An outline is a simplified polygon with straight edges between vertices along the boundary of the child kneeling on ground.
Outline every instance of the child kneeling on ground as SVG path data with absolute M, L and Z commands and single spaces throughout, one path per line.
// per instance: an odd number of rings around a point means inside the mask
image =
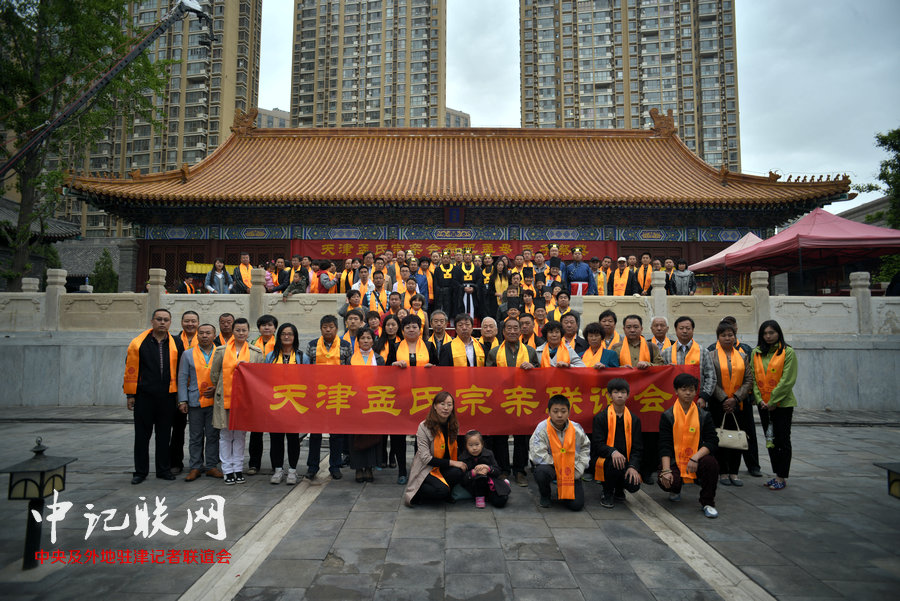
M 565 506 L 574 511 L 580 511 L 584 505 L 584 494 L 581 477 L 590 459 L 590 441 L 580 425 L 569 420 L 570 403 L 566 396 L 554 395 L 548 401 L 549 418 L 539 423 L 531 437 L 529 445 L 529 458 L 534 466 L 534 477 L 540 493 L 540 507 L 549 507 L 551 502 L 550 487 L 552 480 L 557 480 L 558 498 Z
M 613 378 L 606 387 L 611 399 L 610 405 L 593 418 L 592 455 L 598 457 L 594 475 L 596 480 L 602 482 L 602 492 L 600 502 L 603 507 L 613 509 L 616 501 L 625 501 L 625 490 L 634 494 L 640 489 L 641 479 L 639 471 L 643 449 L 640 417 L 631 414 L 626 405 L 630 392 L 629 382 L 621 378 Z
M 699 409 L 695 402 L 699 381 L 694 375 L 684 373 L 676 376 L 673 382 L 677 398 L 677 402 L 660 416 L 659 429 L 659 450 L 660 454 L 659 487 L 668 492 L 670 501 L 680 501 L 683 482 L 699 481 L 700 489 L 699 500 L 706 518 L 716 518 L 718 513 L 715 507 L 715 497 L 719 472 L 718 463 L 714 455 L 718 444 L 715 426 L 709 413 L 703 409 Z
M 465 449 L 460 456 L 460 460 L 467 465 L 461 484 L 475 499 L 476 508 L 484 508 L 487 500 L 494 507 L 501 508 L 506 505 L 511 489 L 508 481 L 500 478 L 500 469 L 492 452 L 484 447 L 484 441 L 480 432 L 476 430 L 470 430 L 465 435 Z

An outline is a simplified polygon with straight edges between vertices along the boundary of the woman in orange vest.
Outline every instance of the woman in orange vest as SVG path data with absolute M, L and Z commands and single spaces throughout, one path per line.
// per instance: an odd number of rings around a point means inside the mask
M 750 363 L 754 373 L 753 394 L 760 413 L 760 420 L 766 436 L 766 445 L 776 477 L 765 484 L 772 490 L 780 490 L 785 488 L 790 468 L 792 453 L 790 434 L 793 410 L 797 403 L 793 390 L 797 377 L 797 360 L 793 349 L 785 343 L 782 329 L 776 321 L 769 320 L 762 323 L 759 330 L 757 347 L 752 351 Z
M 378 465 L 384 438 L 380 435 L 366 434 L 351 434 L 349 438 L 350 458 L 350 467 L 355 470 L 355 479 L 358 483 L 374 481 L 373 469 Z M 357 366 L 376 367 L 385 365 L 384 359 L 373 349 L 375 337 L 371 329 L 365 326 L 357 330 L 355 350 L 352 355 L 345 360 L 345 365 Z
M 716 426 L 732 430 L 744 430 L 746 426 L 743 417 L 743 404 L 749 401 L 753 379 L 747 355 L 735 345 L 736 333 L 734 325 L 723 320 L 716 329 L 717 343 L 709 355 L 716 374 L 716 385 L 709 403 L 709 409 Z M 719 463 L 720 485 L 744 486 L 738 475 L 742 451 L 718 446 L 716 457 Z
M 458 423 L 453 395 L 443 390 L 435 396 L 427 418 L 420 423 L 416 435 L 417 449 L 410 472 L 410 479 L 403 498 L 407 506 L 424 503 L 446 501 L 450 499 L 453 486 L 461 482 L 466 465 L 458 459 L 457 449 Z

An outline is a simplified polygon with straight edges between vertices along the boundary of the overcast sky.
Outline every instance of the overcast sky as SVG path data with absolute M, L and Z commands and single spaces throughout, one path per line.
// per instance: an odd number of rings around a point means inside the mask
M 874 146 L 874 134 L 900 127 L 900 44 L 896 28 L 900 20 L 900 3 L 896 0 L 736 0 L 738 75 L 742 170 L 746 173 L 764 175 L 770 170 L 797 175 L 848 173 L 854 182 L 875 182 L 879 162 L 887 156 Z M 519 85 L 518 0 L 448 0 L 448 106 L 471 113 L 473 127 L 520 127 Z M 260 107 L 289 110 L 293 12 L 291 0 L 263 0 Z M 825 208 L 837 213 L 880 196 L 877 192 Z

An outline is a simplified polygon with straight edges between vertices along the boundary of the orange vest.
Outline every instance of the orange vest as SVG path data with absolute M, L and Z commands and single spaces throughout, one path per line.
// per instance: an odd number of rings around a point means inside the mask
M 696 474 L 689 474 L 687 470 L 687 464 L 692 455 L 698 451 L 700 436 L 699 411 L 696 404 L 692 402 L 689 411 L 685 414 L 680 401 L 676 401 L 673 407 L 674 422 L 673 427 L 673 437 L 676 463 L 683 481 L 692 482 L 696 480 Z
M 132 395 L 136 394 L 139 372 L 139 348 L 148 335 L 151 335 L 152 329 L 148 329 L 131 341 L 127 350 L 126 363 L 126 367 L 123 380 L 123 390 L 126 395 Z M 169 343 L 170 383 L 168 389 L 169 393 L 177 392 L 177 371 L 178 353 L 174 338 L 168 333 Z
M 210 360 L 208 361 L 199 346 L 194 346 L 192 352 L 193 358 L 200 396 L 199 401 L 201 407 L 207 407 L 213 405 L 215 399 L 205 397 L 203 393 L 207 388 L 211 386 L 210 369 L 212 354 L 210 354 Z
M 619 355 L 620 366 L 633 366 L 630 347 L 627 339 L 623 340 Z M 648 344 L 642 336 L 640 340 L 639 361 L 650 362 L 651 360 L 651 354 Z
M 239 271 L 241 275 L 242 280 L 248 290 L 252 287 L 251 277 L 251 273 L 252 265 L 239 264 Z
M 547 436 L 557 478 L 558 490 L 558 499 L 575 499 L 574 487 L 576 446 L 577 437 L 573 423 L 568 423 L 561 443 L 556 430 L 548 417 L 547 422 Z
M 623 417 L 623 424 L 626 441 L 626 452 L 625 456 L 627 461 L 630 456 L 632 445 L 632 417 L 629 409 L 625 406 Z M 606 446 L 610 447 L 614 447 L 615 441 L 616 419 L 616 414 L 611 405 L 606 408 L 607 414 L 608 435 L 606 441 Z M 595 479 L 601 481 L 605 481 L 604 465 L 606 460 L 605 458 L 598 458 L 595 467 Z
M 627 288 L 628 280 L 630 276 L 630 271 L 626 269 L 620 273 L 617 268 L 613 273 L 613 296 L 624 296 Z
M 684 364 L 689 365 L 695 365 L 699 364 L 701 359 L 699 346 L 696 342 L 692 340 L 691 348 L 690 348 L 685 356 Z M 680 342 L 677 342 L 671 346 L 671 364 L 676 365 L 677 364 L 677 351 L 681 344 Z

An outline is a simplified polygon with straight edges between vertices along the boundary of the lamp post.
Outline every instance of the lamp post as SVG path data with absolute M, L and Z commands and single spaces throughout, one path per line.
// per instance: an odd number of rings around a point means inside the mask
M 40 549 L 42 522 L 35 519 L 33 511 L 43 518 L 44 498 L 56 492 L 65 490 L 66 465 L 78 459 L 74 457 L 53 457 L 43 455 L 48 447 L 42 445 L 42 439 L 37 437 L 35 447 L 31 449 L 35 456 L 27 460 L 0 470 L 0 473 L 10 473 L 10 479 L 8 496 L 10 500 L 29 500 L 25 543 L 23 555 L 23 571 L 39 566 L 34 554 Z

